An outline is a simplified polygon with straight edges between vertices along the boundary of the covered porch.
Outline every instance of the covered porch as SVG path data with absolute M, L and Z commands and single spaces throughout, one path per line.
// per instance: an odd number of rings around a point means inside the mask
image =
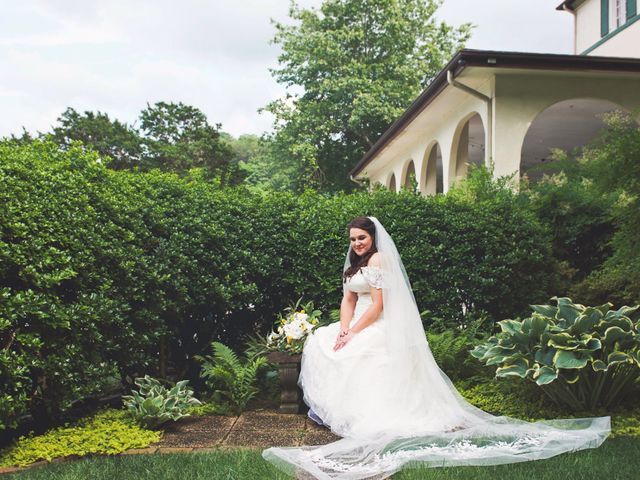
M 351 172 L 351 178 L 357 181 L 367 178 L 374 185 L 379 183 L 395 191 L 415 185 L 422 194 L 428 195 L 446 191 L 458 180 L 465 177 L 469 164 L 494 164 L 494 176 L 514 175 L 516 180 L 525 174 L 536 176 L 534 166 L 550 161 L 552 148 L 571 151 L 593 140 L 604 125 L 602 116 L 608 112 L 622 109 L 640 120 L 640 59 L 461 50 L 405 112 L 382 136 Z

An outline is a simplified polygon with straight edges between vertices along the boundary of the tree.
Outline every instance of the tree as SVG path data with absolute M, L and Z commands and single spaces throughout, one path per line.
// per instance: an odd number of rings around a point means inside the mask
M 158 102 L 152 106 L 148 105 L 140 114 L 140 128 L 144 138 L 144 143 L 148 150 L 149 162 L 154 166 L 162 170 L 182 173 L 194 167 L 202 168 L 211 176 L 218 177 L 223 185 L 237 178 L 238 168 L 232 151 L 221 139 L 220 124 L 210 125 L 204 113 L 198 109 L 180 102 L 176 103 Z
M 471 25 L 467 24 L 454 28 L 436 20 L 433 15 L 442 2 L 438 0 L 325 0 L 319 9 L 302 9 L 292 0 L 289 15 L 296 23 L 292 25 L 275 22 L 276 32 L 273 42 L 282 48 L 278 68 L 270 70 L 277 81 L 290 89 L 285 97 L 270 103 L 264 108 L 275 116 L 275 130 L 271 144 L 274 151 L 285 152 L 298 167 L 297 187 L 310 180 L 322 187 L 332 190 L 350 188 L 348 172 L 377 139 L 411 102 L 430 79 L 440 70 L 444 63 L 469 38 Z
M 608 113 L 604 118 L 606 127 L 596 141 L 585 148 L 579 160 L 595 191 L 603 196 L 617 195 L 612 207 L 612 214 L 616 228 L 611 241 L 612 255 L 577 288 L 578 293 L 588 299 L 610 301 L 616 304 L 623 303 L 640 303 L 640 250 L 637 245 L 640 234 L 640 127 L 632 116 L 621 111 Z
M 142 140 L 135 129 L 117 120 L 111 120 L 106 113 L 85 111 L 82 115 L 72 108 L 67 108 L 57 120 L 59 125 L 53 128 L 52 140 L 67 150 L 74 141 L 81 141 L 84 145 L 89 146 L 102 156 L 111 158 L 109 166 L 115 170 L 128 169 L 141 166 L 143 158 Z
M 561 295 L 572 297 L 585 304 L 635 304 L 640 302 L 640 250 L 637 245 L 640 233 L 640 127 L 632 116 L 622 111 L 613 111 L 604 116 L 605 127 L 592 142 L 568 154 L 559 151 L 555 152 L 555 161 L 535 168 L 545 174 L 538 182 L 530 184 L 525 180 L 521 185 L 521 193 L 528 197 L 533 211 L 553 235 L 553 250 L 556 261 L 550 268 L 560 273 L 560 284 L 554 288 Z
M 223 132 L 222 136 L 233 152 L 245 177 L 244 182 L 249 185 L 268 190 L 285 190 L 291 187 L 291 179 L 299 176 L 295 165 L 279 161 L 280 158 L 288 158 L 286 152 L 279 157 L 268 135 L 262 137 L 252 134 L 240 135 L 237 139 Z
M 140 112 L 140 129 L 112 119 L 106 113 L 85 111 L 83 115 L 68 107 L 58 119 L 58 125 L 54 127 L 52 133 L 39 135 L 49 138 L 66 150 L 75 142 L 79 141 L 87 147 L 110 159 L 108 166 L 116 170 L 127 169 L 149 170 L 153 168 L 183 174 L 197 167 L 207 179 L 215 179 L 222 184 L 238 183 L 242 178 L 237 159 L 228 144 L 221 139 L 220 125 L 210 125 L 205 115 L 195 107 L 178 103 L 159 102 Z M 12 137 L 13 142 L 25 142 L 32 138 L 24 131 L 22 138 Z

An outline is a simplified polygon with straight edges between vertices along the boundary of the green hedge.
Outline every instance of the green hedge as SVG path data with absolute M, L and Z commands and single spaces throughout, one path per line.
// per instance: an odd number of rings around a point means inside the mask
M 73 149 L 67 153 L 58 152 L 52 145 L 37 143 L 23 147 L 0 146 L 0 202 L 3 206 L 0 215 L 0 275 L 3 295 L 0 310 L 2 338 L 2 376 L 7 379 L 0 391 L 0 421 L 5 424 L 28 407 L 36 415 L 51 416 L 68 407 L 72 400 L 101 391 L 103 384 L 117 367 L 124 369 L 132 365 L 147 366 L 149 362 L 147 350 L 162 325 L 156 312 L 149 311 L 150 302 L 143 300 L 146 294 L 158 297 L 149 274 L 151 270 L 145 252 L 145 242 L 151 236 L 129 199 L 137 193 L 124 182 L 116 184 L 111 173 L 96 162 L 97 156 Z
M 482 311 L 497 319 L 518 315 L 530 304 L 547 298 L 550 239 L 533 215 L 506 191 L 491 200 L 476 202 L 457 196 L 423 197 L 406 192 L 398 194 L 383 191 L 328 196 L 309 191 L 299 196 L 285 193 L 256 193 L 240 187 L 221 189 L 194 175 L 184 178 L 160 172 L 140 173 L 111 171 L 100 164 L 98 157 L 77 147 L 61 153 L 54 144 L 36 142 L 22 146 L 0 142 L 0 324 L 0 374 L 5 381 L 0 385 L 0 429 L 15 425 L 19 416 L 27 412 L 50 417 L 65 411 L 74 399 L 100 393 L 109 380 L 157 373 L 161 341 L 166 343 L 166 354 L 178 377 L 191 379 L 197 387 L 198 367 L 192 355 L 205 353 L 212 339 L 238 348 L 244 335 L 256 326 L 264 331 L 271 326 L 276 312 L 301 295 L 326 311 L 340 302 L 342 265 L 348 245 L 345 226 L 351 217 L 368 213 L 377 216 L 395 239 L 411 279 L 419 307 L 434 314 L 424 320 L 427 328 L 434 316 L 444 320 L 446 326 L 466 324 L 462 306 L 476 318 Z

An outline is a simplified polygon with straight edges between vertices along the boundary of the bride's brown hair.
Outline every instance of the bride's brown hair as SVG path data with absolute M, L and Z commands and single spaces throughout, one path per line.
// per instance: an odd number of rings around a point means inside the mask
M 373 254 L 377 252 L 376 243 L 376 231 L 374 222 L 366 216 L 353 218 L 347 226 L 347 232 L 349 233 L 351 228 L 356 228 L 364 230 L 372 236 L 372 244 L 370 250 L 361 256 L 357 255 L 353 249 L 350 250 L 349 255 L 350 266 L 345 271 L 343 275 L 343 282 L 344 282 L 360 270 L 360 268 L 367 265 L 370 258 Z

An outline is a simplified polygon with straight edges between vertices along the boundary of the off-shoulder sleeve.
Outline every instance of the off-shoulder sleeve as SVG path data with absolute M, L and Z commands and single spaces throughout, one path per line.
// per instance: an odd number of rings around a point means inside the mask
M 384 278 L 383 271 L 380 267 L 374 266 L 369 266 L 361 268 L 361 270 L 365 279 L 366 279 L 369 285 L 375 288 L 380 289 L 384 287 Z

